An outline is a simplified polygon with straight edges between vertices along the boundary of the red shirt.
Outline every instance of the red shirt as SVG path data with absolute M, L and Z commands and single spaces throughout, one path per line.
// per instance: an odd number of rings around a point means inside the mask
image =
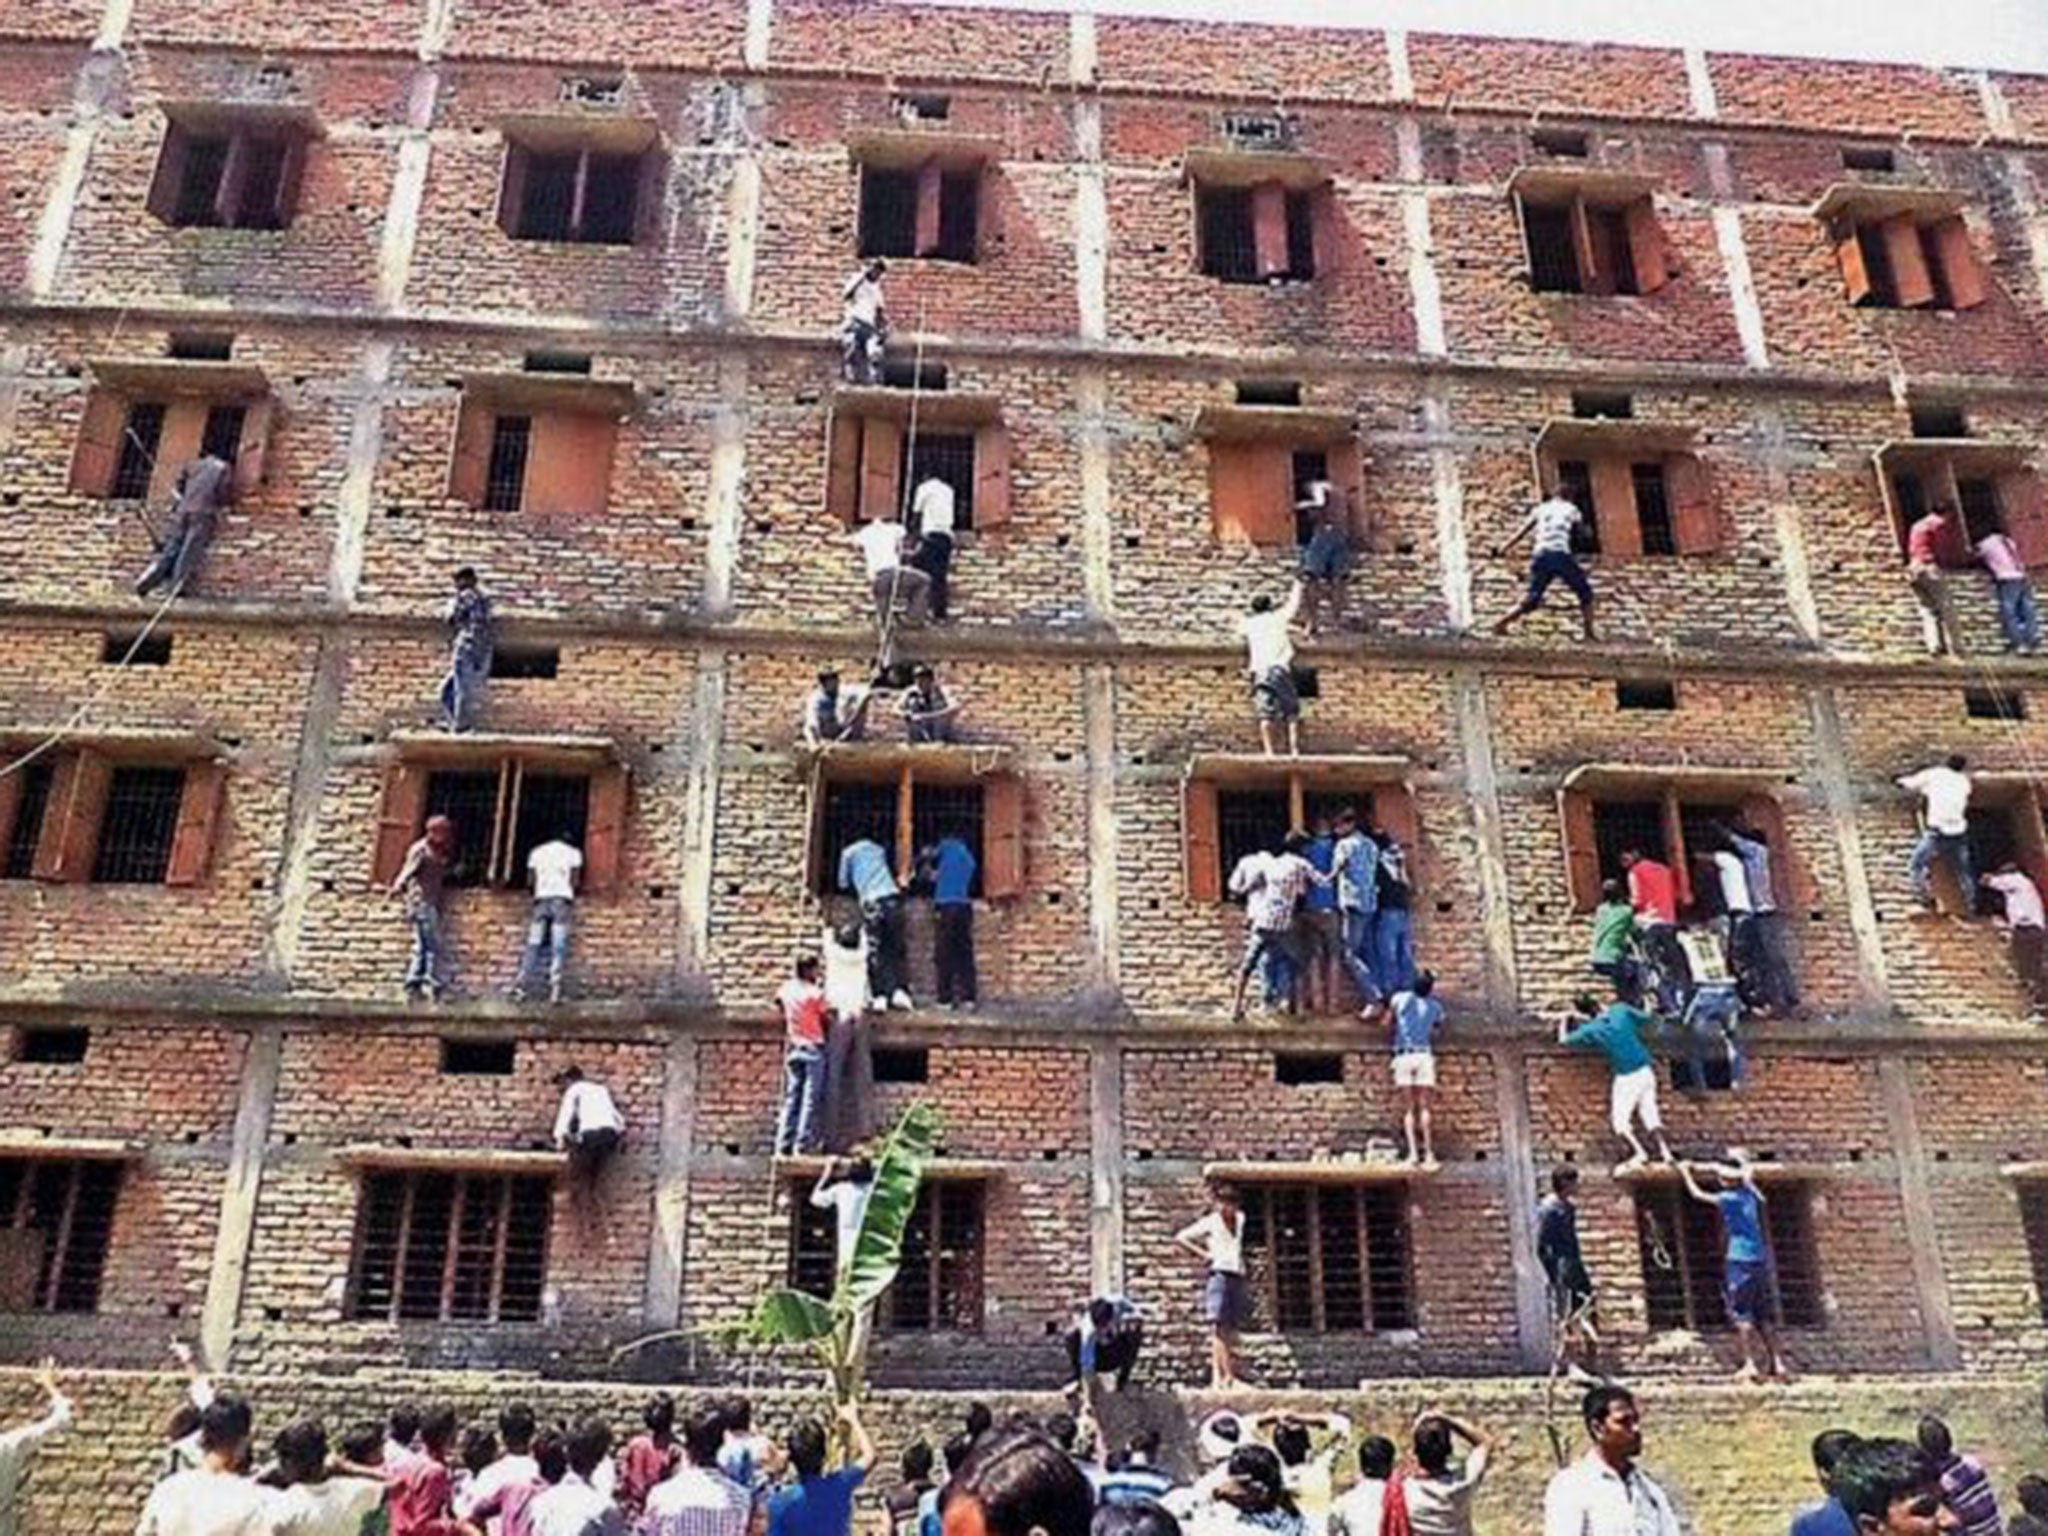
M 1660 923 L 1673 924 L 1677 923 L 1677 894 L 1674 873 L 1666 866 L 1651 859 L 1641 859 L 1629 869 L 1629 888 L 1632 905 L 1638 914 Z
M 629 1441 L 622 1454 L 619 1465 L 616 1492 L 616 1502 L 629 1521 L 638 1520 L 650 1491 L 677 1469 L 681 1460 L 681 1446 L 672 1439 L 666 1446 L 657 1445 L 650 1434 L 642 1434 Z
M 388 1500 L 389 1536 L 459 1536 L 460 1527 L 452 1515 L 452 1481 L 448 1466 L 428 1455 L 410 1457 L 391 1477 L 391 1489 Z
M 1940 563 L 1940 552 L 1937 546 L 1947 538 L 1946 520 L 1929 513 L 1913 523 L 1908 531 L 1908 549 L 1909 563 L 1916 565 L 1935 565 Z
M 471 1512 L 472 1523 L 486 1524 L 496 1519 L 498 1536 L 531 1536 L 531 1527 L 527 1517 L 528 1508 L 540 1494 L 547 1491 L 552 1485 L 537 1477 L 529 1482 L 509 1484 L 477 1504 Z
M 790 1044 L 818 1047 L 824 1044 L 826 1036 L 825 1014 L 826 1000 L 823 989 L 816 984 L 794 977 L 785 982 L 778 995 Z

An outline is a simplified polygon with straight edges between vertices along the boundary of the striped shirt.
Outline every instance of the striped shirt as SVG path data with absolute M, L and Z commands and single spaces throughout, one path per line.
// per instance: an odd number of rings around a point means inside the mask
M 1973 1457 L 1958 1455 L 1949 1460 L 1941 1471 L 1940 1481 L 1943 1502 L 1956 1517 L 1961 1536 L 2001 1536 L 2002 1526 L 1992 1483 L 1982 1464 Z
M 645 1514 L 636 1529 L 636 1536 L 746 1536 L 753 1501 L 748 1490 L 718 1470 L 687 1465 L 655 1487 L 646 1499 Z

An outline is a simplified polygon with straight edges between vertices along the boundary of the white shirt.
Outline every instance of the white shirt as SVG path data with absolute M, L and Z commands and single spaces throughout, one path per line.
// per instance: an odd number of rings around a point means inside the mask
M 652 1490 L 646 1500 L 641 1531 L 651 1536 L 744 1536 L 749 1526 L 753 1500 L 749 1491 L 715 1469 L 685 1465 Z
M 1746 868 L 1738 855 L 1731 851 L 1722 850 L 1714 852 L 1712 859 L 1719 881 L 1723 907 L 1731 914 L 1747 914 L 1754 910 L 1750 893 Z
M 269 1505 L 268 1536 L 359 1536 L 364 1519 L 381 1506 L 387 1489 L 381 1481 L 361 1477 L 333 1476 L 318 1484 L 296 1484 L 272 1496 Z
M 235 1474 L 202 1468 L 173 1475 L 158 1484 L 149 1496 L 137 1528 L 137 1536 L 268 1536 L 269 1492 L 249 1479 Z
M 1218 1273 L 1239 1274 L 1243 1272 L 1242 1250 L 1244 1221 L 1241 1212 L 1234 1232 L 1225 1222 L 1220 1213 L 1213 1211 L 1176 1233 L 1176 1241 L 1200 1240 L 1204 1243 L 1210 1270 Z
M 949 483 L 936 477 L 930 477 L 920 483 L 914 492 L 913 509 L 920 536 L 929 536 L 936 533 L 952 534 L 955 530 L 955 491 Z
M 529 855 L 528 863 L 535 898 L 573 900 L 575 895 L 573 876 L 583 865 L 583 855 L 575 846 L 559 840 L 552 840 L 535 847 Z
M 841 1018 L 857 1018 L 865 1009 L 869 1000 L 867 985 L 867 944 L 864 930 L 858 943 L 852 946 L 839 945 L 835 932 L 828 927 L 823 936 L 824 986 L 828 1010 Z
M 1440 1479 L 1416 1471 L 1403 1480 L 1413 1536 L 1472 1536 L 1471 1506 L 1476 1491 L 1486 1474 L 1490 1459 L 1485 1449 L 1474 1449 L 1457 1472 Z
M 869 578 L 892 571 L 900 565 L 901 548 L 905 532 L 903 525 L 892 520 L 879 519 L 866 524 L 854 537 L 861 549 Z
M 1380 1536 L 1387 1485 L 1385 1480 L 1361 1478 L 1350 1490 L 1336 1500 L 1332 1507 L 1327 1524 L 1330 1536 Z
M 1298 587 L 1286 601 L 1268 612 L 1246 614 L 1238 620 L 1238 627 L 1248 649 L 1248 669 L 1255 677 L 1277 668 L 1290 667 L 1294 658 L 1294 646 L 1290 628 L 1299 608 L 1300 594 Z
M 24 1472 L 38 1442 L 70 1424 L 73 1404 L 62 1393 L 52 1392 L 49 1409 L 42 1418 L 0 1434 L 0 1536 L 15 1536 L 19 1529 L 18 1498 Z
M 1968 775 L 1941 764 L 1929 767 L 1897 780 L 1900 786 L 1923 796 L 1925 820 L 1929 829 L 1945 835 L 1959 836 L 1966 834 L 1968 829 L 1966 813 L 1972 790 L 1972 782 Z
M 536 1497 L 527 1508 L 528 1525 L 533 1536 L 625 1536 L 627 1526 L 623 1515 L 605 1494 L 574 1472 L 568 1472 L 559 1483 Z
M 864 269 L 850 279 L 845 290 L 845 318 L 872 326 L 877 324 L 883 304 L 883 292 L 881 282 L 869 276 Z
M 834 1210 L 835 1216 L 835 1249 L 837 1266 L 842 1269 L 850 1265 L 872 1190 L 872 1183 L 858 1184 L 846 1179 L 840 1179 L 828 1185 L 822 1182 L 813 1191 L 809 1201 L 814 1208 Z
M 507 1487 L 534 1481 L 539 1477 L 538 1463 L 532 1456 L 523 1454 L 505 1454 L 478 1473 L 454 1500 L 454 1512 L 460 1518 L 468 1519 L 470 1510 Z M 490 1528 L 495 1530 L 500 1522 L 493 1520 Z
M 1666 1493 L 1638 1467 L 1625 1479 L 1594 1451 L 1585 1457 L 1552 1477 L 1545 1495 L 1544 1536 L 1682 1536 L 1681 1527 Z
M 2043 900 L 2034 882 L 2025 873 L 2015 871 L 1985 876 L 1983 883 L 2000 893 L 2004 900 L 2005 918 L 2011 927 L 2043 928 L 2048 925 L 2048 914 L 2044 914 Z
M 580 1133 L 607 1128 L 624 1132 L 625 1123 L 609 1090 L 600 1083 L 585 1080 L 572 1083 L 564 1093 L 555 1124 L 554 1136 L 559 1142 L 570 1136 L 572 1124 Z M 527 1458 L 528 1466 L 535 1465 Z
M 1538 504 L 1529 515 L 1533 530 L 1533 548 L 1536 554 L 1570 552 L 1573 533 L 1583 520 L 1583 514 L 1575 504 L 1561 497 L 1553 496 Z

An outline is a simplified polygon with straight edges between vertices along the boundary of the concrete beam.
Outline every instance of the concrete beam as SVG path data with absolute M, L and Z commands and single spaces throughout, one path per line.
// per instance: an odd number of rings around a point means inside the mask
M 1882 1103 L 1896 1161 L 1909 1258 L 1926 1339 L 1928 1364 L 1938 1371 L 1952 1371 L 1961 1368 L 1961 1350 L 1943 1262 L 1940 1238 L 1910 1073 L 1905 1061 L 1895 1056 L 1879 1060 L 1877 1069 Z
M 1090 1205 L 1091 1282 L 1095 1294 L 1123 1294 L 1125 1287 L 1124 1232 L 1124 1156 L 1122 1096 L 1123 1052 L 1118 1044 L 1095 1045 L 1090 1054 L 1089 1107 L 1091 1130 Z
M 678 1327 L 680 1321 L 697 1089 L 697 1042 L 686 1035 L 671 1038 L 666 1056 L 659 1137 L 659 1157 L 653 1199 L 653 1237 L 646 1270 L 642 1312 L 644 1325 L 650 1332 Z
M 228 1167 L 224 1180 L 214 1250 L 208 1276 L 200 1329 L 200 1355 L 210 1369 L 218 1373 L 229 1369 L 250 1255 L 269 1130 L 280 1077 L 284 1031 L 279 1025 L 266 1025 L 251 1032 L 245 1057 Z
M 1527 1096 L 1524 1053 L 1512 1046 L 1496 1046 L 1490 1054 L 1496 1091 L 1497 1121 L 1501 1137 L 1499 1170 L 1506 1213 L 1516 1302 L 1517 1342 L 1524 1367 L 1535 1372 L 1549 1369 L 1552 1354 L 1552 1322 L 1548 1290 L 1536 1250 L 1535 1210 L 1538 1196 L 1532 1119 Z

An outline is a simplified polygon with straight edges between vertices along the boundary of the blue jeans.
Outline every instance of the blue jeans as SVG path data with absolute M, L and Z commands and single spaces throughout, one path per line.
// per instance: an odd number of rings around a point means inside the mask
M 1249 929 L 1239 974 L 1248 977 L 1256 969 L 1260 976 L 1264 1000 L 1268 1007 L 1279 1007 L 1286 1001 L 1291 984 L 1292 962 L 1289 935 L 1285 930 Z
M 551 995 L 558 998 L 567 966 L 573 927 L 573 900 L 565 898 L 539 898 L 535 902 L 515 989 L 524 990 L 536 979 L 545 954 L 547 960 Z
M 775 1155 L 812 1152 L 817 1149 L 817 1118 L 824 1091 L 825 1057 L 817 1047 L 792 1045 L 785 1055 L 783 1093 L 775 1139 Z
M 2009 647 L 2030 650 L 2037 648 L 2040 642 L 2040 632 L 2035 600 L 2029 581 L 2023 577 L 1993 581 L 2004 638 Z
M 449 670 L 443 681 L 440 692 L 440 702 L 447 727 L 453 731 L 466 731 L 472 726 L 489 671 L 491 658 L 489 652 L 457 647 L 452 655 Z
M 1971 847 L 1966 835 L 1946 834 L 1931 829 L 1925 829 L 1910 858 L 1909 873 L 1913 895 L 1924 905 L 1934 904 L 1929 875 L 1935 859 L 1942 858 L 1949 862 L 1960 887 L 1965 911 L 1973 914 L 1976 908 L 1975 874 Z
M 1342 960 L 1363 1003 L 1369 1004 L 1382 1000 L 1384 993 L 1376 973 L 1377 957 L 1376 937 L 1378 912 L 1346 907 L 1342 911 Z
M 412 953 L 404 984 L 407 990 L 422 988 L 437 990 L 441 987 L 442 916 L 439 910 L 431 906 L 423 906 L 409 916 L 412 933 Z
M 1378 979 L 1390 995 L 1409 988 L 1415 980 L 1416 970 L 1411 943 L 1411 914 L 1407 908 L 1384 908 L 1378 912 L 1375 925 L 1377 959 L 1376 972 Z

